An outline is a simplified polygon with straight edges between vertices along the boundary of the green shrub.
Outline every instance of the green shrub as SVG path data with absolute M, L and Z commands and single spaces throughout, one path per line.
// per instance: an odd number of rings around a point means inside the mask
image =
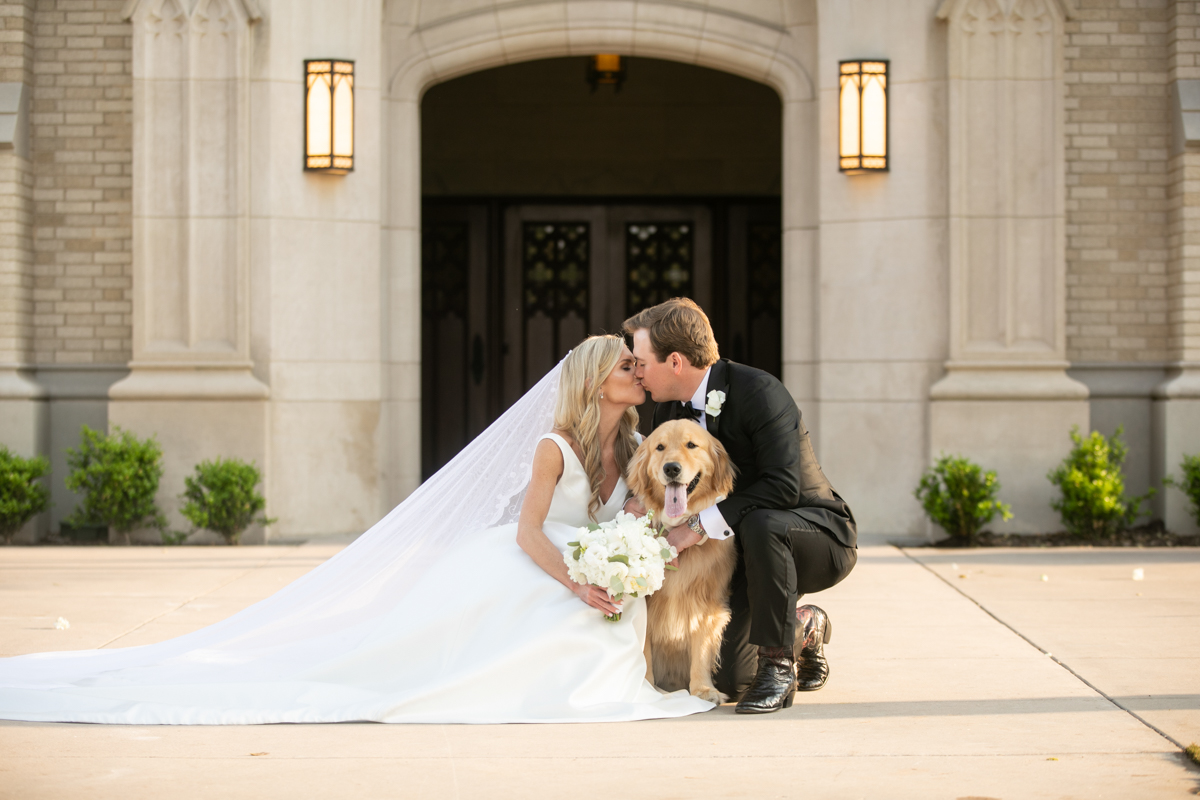
M 11 543 L 12 536 L 30 519 L 47 508 L 49 492 L 39 480 L 49 472 L 49 460 L 43 456 L 25 458 L 11 452 L 7 447 L 0 445 L 0 533 L 6 545 Z
M 1180 465 L 1180 469 L 1183 475 L 1182 483 L 1175 481 L 1173 477 L 1169 476 L 1164 480 L 1164 484 L 1177 488 L 1184 492 L 1190 501 L 1192 516 L 1200 526 L 1200 454 L 1199 455 L 1185 456 Z
M 110 436 L 83 425 L 81 431 L 81 442 L 78 449 L 68 449 L 67 454 L 71 471 L 66 480 L 67 489 L 84 493 L 83 501 L 66 521 L 73 526 L 106 525 L 123 534 L 128 544 L 130 531 L 137 527 L 153 527 L 163 531 L 167 522 L 154 501 L 162 474 L 161 449 L 155 437 L 140 441 L 133 433 L 116 428 Z
M 218 459 L 214 461 L 204 461 L 197 465 L 194 474 L 185 479 L 186 490 L 182 497 L 185 501 L 180 513 L 198 528 L 204 528 L 221 534 L 229 544 L 238 544 L 241 534 L 252 523 L 270 524 L 273 520 L 258 515 L 265 507 L 265 500 L 256 488 L 262 478 L 256 466 L 237 459 Z
M 921 502 L 926 514 L 952 537 L 971 543 L 978 531 L 998 514 L 1005 520 L 1011 518 L 1010 506 L 999 501 L 996 496 L 1000 487 L 995 471 L 984 472 L 981 467 L 963 456 L 944 456 L 924 472 L 914 495 Z
M 186 531 L 171 531 L 163 529 L 160 533 L 164 545 L 175 546 L 184 544 L 190 533 Z
M 1141 497 L 1126 499 L 1122 467 L 1128 448 L 1121 439 L 1123 428 L 1119 426 L 1110 439 L 1096 430 L 1085 438 L 1075 426 L 1070 435 L 1075 446 L 1059 466 L 1048 474 L 1048 479 L 1061 490 L 1061 498 L 1052 502 L 1052 507 L 1058 512 L 1067 531 L 1080 538 L 1095 539 L 1115 534 L 1130 526 L 1143 513 L 1141 505 L 1155 493 L 1153 489 Z

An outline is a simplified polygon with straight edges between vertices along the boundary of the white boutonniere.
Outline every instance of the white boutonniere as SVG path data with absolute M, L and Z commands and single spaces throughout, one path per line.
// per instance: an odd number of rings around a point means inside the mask
M 715 417 L 720 415 L 722 406 L 726 399 L 725 392 L 714 390 L 708 393 L 706 400 L 705 413 L 710 416 Z

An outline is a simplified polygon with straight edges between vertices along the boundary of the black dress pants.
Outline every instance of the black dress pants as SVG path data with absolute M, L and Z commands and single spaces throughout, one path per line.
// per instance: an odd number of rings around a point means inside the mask
M 799 597 L 832 587 L 845 578 L 857 562 L 857 549 L 842 544 L 833 535 L 791 510 L 772 510 L 760 509 L 747 515 L 738 527 L 734 538 L 739 560 L 731 582 L 731 620 L 724 634 L 720 667 L 714 678 L 715 687 L 732 698 L 738 697 L 751 683 L 757 670 L 757 647 L 793 646 L 795 636 L 795 609 Z

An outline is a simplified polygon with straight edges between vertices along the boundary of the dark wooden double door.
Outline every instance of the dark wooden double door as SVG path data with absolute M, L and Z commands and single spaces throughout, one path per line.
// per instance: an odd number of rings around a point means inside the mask
M 427 200 L 423 208 L 422 257 L 422 469 L 427 478 L 514 402 L 580 340 L 594 333 L 619 333 L 624 320 L 635 312 L 674 296 L 693 297 L 708 313 L 723 355 L 781 375 L 781 234 L 778 202 L 744 201 L 591 203 Z

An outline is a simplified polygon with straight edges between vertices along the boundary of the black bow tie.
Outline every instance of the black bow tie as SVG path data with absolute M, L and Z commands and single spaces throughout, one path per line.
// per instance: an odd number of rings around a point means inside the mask
M 693 407 L 692 403 L 690 401 L 686 401 L 681 404 L 681 409 L 683 414 L 693 419 L 698 421 L 704 413 L 702 410 Z

